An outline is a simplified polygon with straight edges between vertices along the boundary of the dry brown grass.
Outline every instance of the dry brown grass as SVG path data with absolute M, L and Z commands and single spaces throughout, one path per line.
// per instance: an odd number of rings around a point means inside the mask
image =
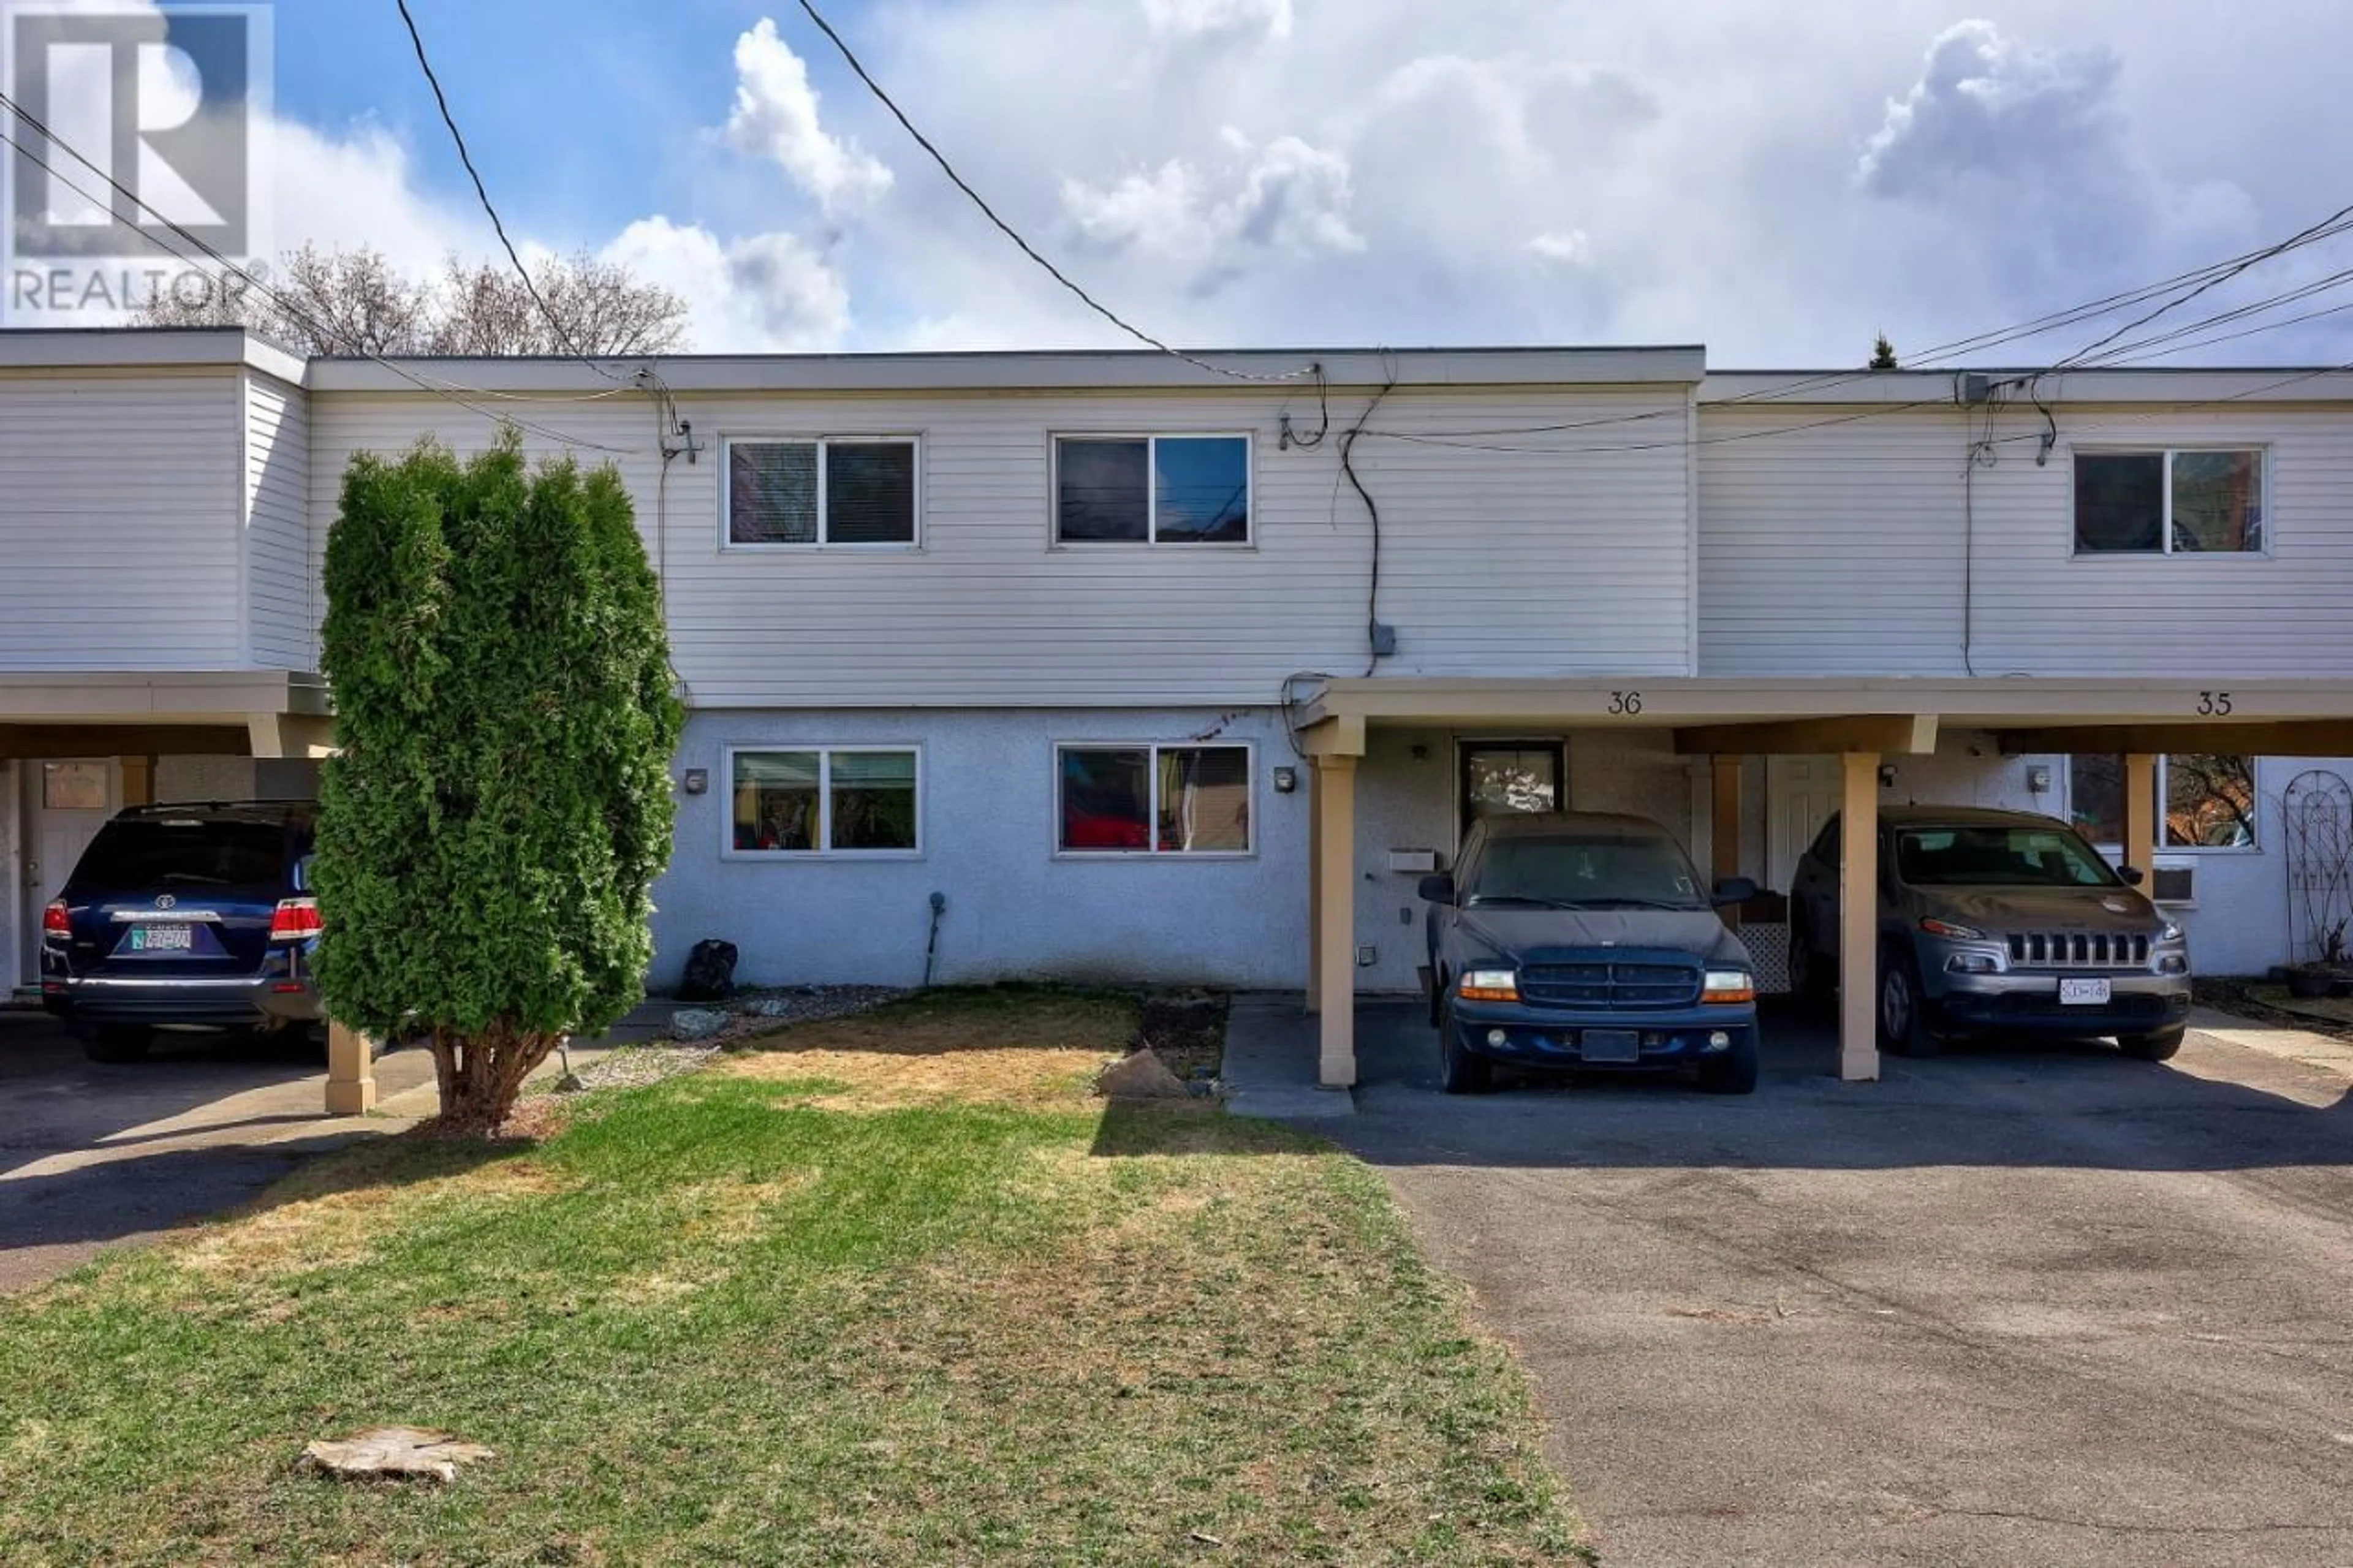
M 1119 998 L 1071 995 L 1028 999 L 1022 1005 L 962 1006 L 923 998 L 860 1016 L 798 1026 L 752 1041 L 749 1053 L 728 1063 L 721 1071 L 751 1079 L 828 1080 L 846 1087 L 812 1095 L 802 1103 L 836 1110 L 891 1110 L 955 1101 L 1049 1110 L 1086 1109 L 1094 1074 L 1124 1053 L 1135 1038 L 1136 1009 Z

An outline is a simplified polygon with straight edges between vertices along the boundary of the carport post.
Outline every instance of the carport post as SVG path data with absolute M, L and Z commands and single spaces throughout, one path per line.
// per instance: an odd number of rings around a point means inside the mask
M 339 1023 L 330 1023 L 328 1042 L 329 1073 L 325 1094 L 325 1112 L 337 1116 L 364 1115 L 374 1110 L 376 1103 L 376 1088 L 369 1043 L 364 1036 Z
M 1735 754 L 1715 754 L 1710 759 L 1712 789 L 1710 848 L 1712 879 L 1719 882 L 1738 876 L 1741 859 L 1742 784 L 1746 757 Z M 1737 929 L 1742 921 L 1738 907 L 1727 907 L 1720 912 L 1726 925 Z
M 1314 868 L 1317 912 L 1312 994 L 1319 1008 L 1319 1080 L 1325 1088 L 1350 1089 L 1357 1079 L 1354 1032 L 1354 787 L 1357 757 L 1346 753 L 1314 756 Z
M 2133 752 L 2125 756 L 2124 803 L 2124 841 L 2120 850 L 2125 864 L 2141 870 L 2144 878 L 2142 890 L 2154 898 L 2157 851 L 2161 838 L 2157 796 L 2155 755 Z
M 1309 795 L 1308 888 L 1308 943 L 1305 1011 L 1312 1016 L 1321 1012 L 1321 959 L 1324 921 L 1323 857 L 1323 794 L 1320 767 L 1311 767 Z
M 1848 1081 L 1875 1081 L 1881 1075 L 1874 1021 L 1878 994 L 1878 814 L 1880 754 L 1873 752 L 1843 752 L 1840 924 L 1840 1077 Z

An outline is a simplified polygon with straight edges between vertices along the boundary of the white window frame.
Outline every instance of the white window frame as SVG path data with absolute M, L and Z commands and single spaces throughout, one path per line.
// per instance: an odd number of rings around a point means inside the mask
M 1056 742 L 1052 746 L 1050 842 L 1053 858 L 1081 861 L 1163 861 L 1191 862 L 1253 859 L 1259 853 L 1260 810 L 1256 746 L 1250 740 L 1193 740 L 1147 741 L 1126 739 L 1079 739 Z M 1157 845 L 1160 796 L 1159 755 L 1166 750 L 1239 749 L 1245 753 L 1249 845 L 1239 850 L 1160 849 Z M 1143 751 L 1147 752 L 1147 845 L 1142 849 L 1071 849 L 1063 847 L 1061 835 L 1065 822 L 1063 754 L 1071 751 Z
M 2263 757 L 2251 757 L 2251 767 L 2256 787 L 2254 808 L 2254 842 L 2248 845 L 2174 845 L 2164 841 L 2164 820 L 2170 753 L 2158 753 L 2154 758 L 2155 815 L 2160 840 L 2154 847 L 2155 856 L 2166 860 L 2178 857 L 2231 856 L 2237 857 L 2260 856 L 2266 852 L 2269 825 L 2261 787 Z M 2095 842 L 2094 847 L 2115 864 L 2124 864 L 2131 847 L 2116 842 Z M 2068 768 L 2067 816 L 2072 824 L 2074 804 L 2074 789 L 2072 766 Z M 2156 867 L 2145 868 L 2153 877 Z
M 2071 560 L 2101 563 L 2150 559 L 2168 560 L 2178 555 L 2207 562 L 2264 560 L 2272 557 L 2275 542 L 2275 521 L 2273 500 L 2273 447 L 2267 443 L 2193 443 L 2178 445 L 2090 445 L 2071 447 L 2068 474 L 2069 494 L 2066 510 Z M 2263 545 L 2257 551 L 2177 551 L 2174 546 L 2173 521 L 2174 458 L 2182 455 L 2255 453 L 2260 458 L 2259 498 Z M 2156 456 L 2162 459 L 2162 513 L 2160 519 L 2160 549 L 2153 552 L 2126 551 L 2088 552 L 2080 549 L 2076 509 L 2076 457 L 2142 457 Z
M 723 749 L 723 809 L 719 813 L 722 859 L 765 862 L 918 860 L 925 855 L 925 762 L 922 744 L 908 742 L 842 743 L 791 741 L 765 741 L 726 744 Z M 816 753 L 819 756 L 818 792 L 818 842 L 826 847 L 801 850 L 745 849 L 735 847 L 735 758 L 740 754 L 774 754 L 789 752 Z M 843 849 L 832 847 L 833 813 L 832 758 L 838 754 L 913 754 L 914 764 L 914 847 L 907 849 Z
M 1049 434 L 1050 461 L 1048 505 L 1048 536 L 1050 548 L 1082 551 L 1156 549 L 1165 548 L 1186 552 L 1246 551 L 1257 548 L 1256 452 L 1254 435 L 1249 430 L 1216 429 L 1208 430 L 1057 430 Z M 1160 440 L 1240 440 L 1245 447 L 1245 535 L 1240 541 L 1163 542 L 1158 535 L 1156 449 Z M 1065 442 L 1146 442 L 1146 534 L 1143 540 L 1063 540 L 1060 533 L 1060 478 L 1061 445 Z
M 925 498 L 923 438 L 917 433 L 813 434 L 745 431 L 723 435 L 720 441 L 717 526 L 722 552 L 914 552 L 923 546 Z M 732 539 L 732 448 L 737 445 L 810 445 L 816 448 L 818 538 L 811 542 L 736 542 Z M 876 445 L 909 445 L 913 468 L 913 531 L 909 542 L 836 542 L 829 540 L 829 484 L 827 448 L 832 446 L 871 446 Z

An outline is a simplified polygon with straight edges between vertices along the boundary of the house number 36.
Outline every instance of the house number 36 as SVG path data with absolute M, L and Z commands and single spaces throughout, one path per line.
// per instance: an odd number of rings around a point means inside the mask
M 1607 712 L 1613 716 L 1630 716 L 1641 714 L 1643 707 L 1641 695 L 1637 691 L 1612 691 Z
M 2232 715 L 2233 710 L 2232 694 L 2227 691 L 2201 691 L 2196 710 L 2199 716 L 2220 717 Z

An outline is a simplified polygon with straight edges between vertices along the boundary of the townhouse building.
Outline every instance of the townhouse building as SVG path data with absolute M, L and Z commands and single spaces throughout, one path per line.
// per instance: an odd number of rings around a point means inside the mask
M 1753 877 L 1767 893 L 1738 914 L 1768 975 L 1780 956 L 1790 868 L 1834 810 L 1862 821 L 1884 801 L 2013 805 L 2076 819 L 2179 913 L 2201 971 L 2246 973 L 2306 956 L 2316 937 L 2300 825 L 2342 802 L 2353 749 L 2353 375 L 2263 371 L 1719 373 L 1693 347 L 1213 354 L 1220 374 L 1162 354 L 1093 353 L 670 358 L 657 362 L 304 360 L 236 331 L 0 332 L 0 857 L 17 896 L 0 901 L 0 984 L 28 981 L 40 907 L 109 811 L 139 801 L 305 793 L 332 742 L 332 695 L 317 673 L 321 563 L 346 462 L 430 438 L 467 452 L 514 421 L 529 452 L 617 465 L 660 577 L 689 721 L 676 761 L 678 841 L 657 895 L 658 990 L 704 936 L 737 942 L 747 982 L 889 982 L 1043 976 L 1298 990 L 1321 1015 L 1326 1080 L 1353 1078 L 1352 994 L 1415 990 L 1423 950 L 1416 886 L 1482 812 L 1548 807 L 1638 811 L 1667 825 L 1705 870 Z M 1845 1070 L 1871 1077 L 1872 942 L 1846 952 Z M 1869 889 L 1872 856 L 1850 853 L 1843 875 Z

